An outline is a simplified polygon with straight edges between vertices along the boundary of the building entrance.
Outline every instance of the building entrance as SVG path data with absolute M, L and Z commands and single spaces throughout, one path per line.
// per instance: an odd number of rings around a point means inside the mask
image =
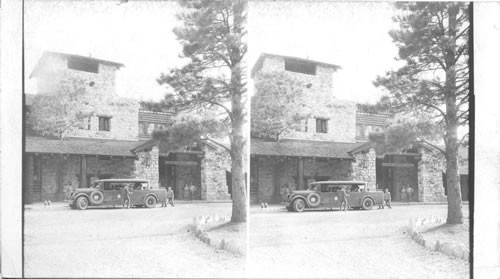
M 408 153 L 406 154 L 387 154 L 382 158 L 377 158 L 376 163 L 377 188 L 383 191 L 386 187 L 391 193 L 392 201 L 407 201 L 414 202 L 419 201 L 418 196 L 418 166 L 419 154 L 415 153 Z M 408 190 L 411 186 L 412 192 L 410 195 Z
M 160 183 L 161 187 L 172 187 L 176 199 L 189 200 L 201 200 L 201 172 L 200 161 L 201 152 L 191 151 L 192 152 L 180 153 L 170 153 L 168 156 L 160 157 L 160 163 L 159 167 L 160 173 Z

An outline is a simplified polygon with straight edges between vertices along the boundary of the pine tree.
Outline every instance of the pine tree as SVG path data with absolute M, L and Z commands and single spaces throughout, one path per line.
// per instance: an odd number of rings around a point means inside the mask
M 162 74 L 158 80 L 159 84 L 168 84 L 175 92 L 166 95 L 165 100 L 166 104 L 179 110 L 186 109 L 193 109 L 220 110 L 226 114 L 230 125 L 230 146 L 233 208 L 231 222 L 245 222 L 247 217 L 247 197 L 243 165 L 246 149 L 246 142 L 243 132 L 246 114 L 245 110 L 246 96 L 244 57 L 247 51 L 245 23 L 246 25 L 247 2 L 243 0 L 221 0 L 217 1 L 203 0 L 191 1 L 185 0 L 178 2 L 183 10 L 176 16 L 183 25 L 173 30 L 183 48 L 182 57 L 187 59 L 189 63 L 183 67 L 172 70 L 167 74 Z
M 444 154 L 446 161 L 448 212 L 447 223 L 452 224 L 463 223 L 463 216 L 461 199 L 460 182 L 458 170 L 458 148 L 462 140 L 466 139 L 467 134 L 460 140 L 457 135 L 458 127 L 468 125 L 469 119 L 469 35 L 470 29 L 468 9 L 468 4 L 463 2 L 400 2 L 395 4 L 400 11 L 400 15 L 394 18 L 399 25 L 399 29 L 390 31 L 390 35 L 399 49 L 399 60 L 404 61 L 404 66 L 395 71 L 390 71 L 383 77 L 378 77 L 375 85 L 385 87 L 390 93 L 391 101 L 401 110 L 412 112 L 414 116 L 429 115 L 432 119 L 429 125 L 442 126 L 445 146 Z

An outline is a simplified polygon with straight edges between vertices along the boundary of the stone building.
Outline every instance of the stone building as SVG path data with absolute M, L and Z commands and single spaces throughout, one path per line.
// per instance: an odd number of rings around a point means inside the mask
M 124 64 L 88 57 L 46 51 L 38 62 L 31 75 L 37 82 L 37 94 L 52 94 L 61 88 L 66 81 L 75 81 L 86 86 L 87 101 L 92 109 L 92 114 L 80 127 L 68 130 L 64 135 L 64 140 L 37 136 L 28 126 L 25 141 L 25 159 L 23 179 L 24 195 L 26 203 L 48 200 L 63 201 L 68 188 L 89 187 L 93 180 L 109 178 L 134 178 L 149 179 L 153 188 L 172 186 L 178 200 L 184 198 L 183 185 L 188 184 L 197 186 L 194 199 L 211 200 L 226 200 L 231 198 L 227 179 L 230 168 L 229 155 L 223 146 L 208 140 L 201 141 L 198 145 L 172 150 L 151 139 L 152 132 L 156 129 L 167 129 L 172 123 L 172 113 L 160 113 L 141 110 L 137 100 L 120 97 L 116 91 L 116 72 Z M 29 109 L 35 95 L 26 95 L 26 105 Z
M 262 53 L 252 70 L 252 78 L 257 81 L 260 73 L 286 72 L 304 85 L 304 96 L 302 102 L 313 109 L 313 115 L 303 123 L 301 128 L 286 131 L 279 142 L 251 139 L 250 199 L 254 203 L 280 201 L 280 189 L 284 186 L 289 186 L 293 189 L 304 189 L 312 181 L 337 180 L 362 180 L 367 182 L 370 190 L 388 188 L 393 194 L 393 200 L 402 200 L 401 187 L 411 186 L 414 190 L 413 201 L 443 201 L 447 198 L 443 182 L 445 175 L 443 171 L 444 160 L 433 148 L 420 146 L 394 154 L 377 154 L 373 144 L 368 142 L 368 135 L 372 132 L 382 132 L 387 125 L 391 115 L 361 113 L 354 102 L 337 99 L 335 95 L 334 74 L 341 66 L 312 60 L 274 54 Z M 461 174 L 467 174 L 468 160 L 462 155 Z M 467 175 L 462 176 L 463 196 L 467 200 Z M 465 155 L 467 151 L 462 150 L 460 154 Z

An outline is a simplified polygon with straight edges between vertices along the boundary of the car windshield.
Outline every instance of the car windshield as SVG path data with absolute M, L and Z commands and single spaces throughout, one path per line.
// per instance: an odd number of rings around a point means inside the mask
M 102 188 L 102 182 L 93 182 L 91 186 L 91 188 L 95 188 L 98 189 Z

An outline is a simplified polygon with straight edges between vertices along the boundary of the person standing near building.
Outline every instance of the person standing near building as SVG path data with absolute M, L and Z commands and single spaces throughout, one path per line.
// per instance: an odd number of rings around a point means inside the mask
M 407 199 L 406 190 L 405 186 L 401 186 L 401 191 L 400 189 L 401 193 L 401 200 L 403 203 L 405 199 L 406 200 Z
M 174 206 L 174 193 L 172 189 L 172 187 L 168 187 L 167 194 L 167 201 L 165 206 L 166 208 L 168 204 L 171 204 L 173 208 Z
M 413 189 L 412 187 L 408 185 L 407 190 L 407 194 L 408 204 L 411 200 L 412 202 L 412 197 Z
M 184 187 L 184 198 L 185 200 L 189 200 L 190 194 L 190 188 L 187 183 L 186 183 Z
M 346 192 L 345 187 L 342 187 L 341 191 L 340 189 L 340 194 L 339 196 L 341 203 L 340 207 L 340 211 L 345 210 L 343 211 L 347 211 L 348 204 L 347 197 L 350 195 Z M 342 209 L 343 208 L 345 209 Z
M 126 203 L 127 205 L 127 209 L 131 208 L 130 207 L 131 200 L 130 199 L 130 195 L 132 192 L 129 188 L 128 184 L 127 186 L 126 184 L 125 187 L 123 189 L 123 193 L 124 199 L 122 208 L 126 207 L 125 206 Z
M 286 184 L 282 185 L 280 190 L 281 202 L 285 202 L 288 194 L 288 186 L 289 185 Z
M 382 205 L 382 209 L 384 209 L 384 205 L 387 205 L 388 208 L 392 209 L 391 204 L 391 194 L 388 190 L 388 188 L 385 188 L 384 193 L 384 201 Z
M 189 187 L 191 194 L 191 200 L 194 200 L 195 198 L 195 193 L 197 189 L 197 187 L 193 184 Z

